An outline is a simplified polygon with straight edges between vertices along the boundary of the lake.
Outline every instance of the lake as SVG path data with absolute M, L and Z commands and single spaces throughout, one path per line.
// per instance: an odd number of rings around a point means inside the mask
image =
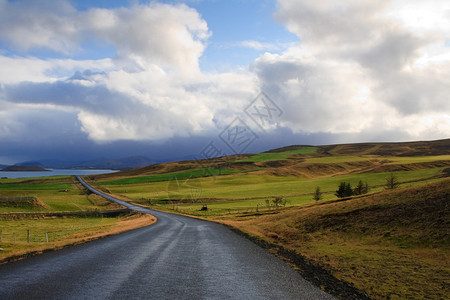
M 119 170 L 101 170 L 89 169 L 83 170 L 61 169 L 50 169 L 50 171 L 0 171 L 0 178 L 6 177 L 9 178 L 15 178 L 38 177 L 53 176 L 64 175 L 90 175 L 103 174 L 116 172 Z

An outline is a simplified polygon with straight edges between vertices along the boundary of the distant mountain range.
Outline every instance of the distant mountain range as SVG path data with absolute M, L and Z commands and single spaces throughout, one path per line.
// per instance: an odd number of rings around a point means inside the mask
M 35 171 L 51 171 L 39 166 L 23 166 L 13 165 L 15 166 L 11 166 L 0 169 L 0 171 L 28 171 L 26 172 Z
M 102 169 L 125 170 L 129 169 L 142 167 L 158 163 L 144 156 L 134 156 L 119 159 L 115 159 L 99 158 L 94 160 L 84 161 L 72 161 L 50 160 L 28 161 L 18 163 L 13 166 L 37 166 L 48 169 Z M 0 169 L 10 167 L 6 165 L 0 165 Z

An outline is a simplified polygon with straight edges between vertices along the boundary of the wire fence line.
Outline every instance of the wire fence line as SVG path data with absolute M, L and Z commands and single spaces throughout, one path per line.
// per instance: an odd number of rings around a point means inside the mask
M 36 228 L 24 226 L 20 228 L 8 227 L 0 227 L 0 243 L 11 243 L 16 242 L 21 243 L 25 242 L 30 243 L 40 243 L 51 242 L 61 240 L 71 235 L 83 232 L 91 228 L 88 224 L 77 226 L 75 225 L 65 226 L 66 228 L 56 230 L 40 228 Z M 0 213 L 0 220 L 11 221 L 17 222 L 21 220 L 25 221 L 30 220 L 57 220 L 61 218 L 94 218 L 100 220 L 104 218 L 112 218 L 125 215 L 132 214 L 131 210 L 127 209 L 116 209 L 118 210 L 99 211 L 67 212 L 35 213 Z
M 87 228 L 84 225 L 79 227 L 73 227 L 73 228 L 54 231 L 45 231 L 28 229 L 16 230 L 4 230 L 0 229 L 0 243 L 12 243 L 16 242 L 21 243 L 45 243 L 57 241 L 62 239 L 70 235 L 75 234 Z

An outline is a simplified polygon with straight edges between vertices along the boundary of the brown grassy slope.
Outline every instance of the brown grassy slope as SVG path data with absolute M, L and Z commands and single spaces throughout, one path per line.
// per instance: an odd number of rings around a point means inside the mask
M 301 155 L 295 155 L 286 160 L 263 162 L 238 162 L 237 160 L 250 157 L 248 154 L 225 157 L 206 160 L 173 162 L 154 165 L 115 173 L 92 176 L 90 177 L 98 181 L 177 172 L 205 168 L 223 168 L 235 170 L 246 170 L 263 169 L 254 174 L 281 176 L 293 176 L 309 178 L 313 178 L 363 172 L 387 172 L 414 169 L 425 169 L 435 166 L 436 162 L 413 164 L 384 165 L 390 161 L 383 160 L 382 156 L 416 156 L 443 155 L 450 154 L 450 139 L 443 140 L 422 142 L 390 143 L 367 143 L 317 146 L 318 150 L 315 154 Z M 380 157 L 361 161 L 334 163 L 308 163 L 304 157 L 344 156 L 343 155 L 380 155 Z M 270 153 L 289 151 L 301 148 L 306 146 L 289 146 L 268 151 Z M 439 162 L 438 167 L 449 166 L 449 161 Z
M 449 203 L 450 187 L 450 179 L 445 179 L 437 183 L 386 192 L 360 198 L 295 209 L 268 215 L 235 217 L 231 220 L 221 220 L 239 229 L 300 253 L 331 272 L 337 278 L 353 284 L 357 288 L 366 292 L 373 298 L 446 298 L 450 293 L 450 261 L 449 257 L 450 241 L 450 207 Z
M 135 177 L 143 176 L 179 172 L 207 168 L 221 168 L 236 169 L 238 170 L 243 168 L 236 165 L 236 168 L 230 166 L 230 161 L 241 159 L 247 156 L 243 155 L 232 155 L 234 156 L 223 157 L 211 159 L 186 161 L 173 162 L 157 164 L 139 168 L 113 173 L 90 176 L 86 176 L 89 178 L 94 179 L 99 181 L 106 180 Z
M 427 156 L 449 154 L 450 152 L 450 139 L 443 139 L 445 140 L 411 142 L 389 143 L 366 143 L 346 144 L 336 145 L 320 146 L 322 153 L 334 155 L 370 155 L 393 156 Z
M 319 150 L 319 154 L 326 155 L 370 155 L 393 156 L 427 156 L 449 154 L 450 152 L 450 139 L 442 139 L 444 140 L 407 142 L 385 143 L 364 143 L 342 144 L 318 146 Z M 274 153 L 295 150 L 306 146 L 302 145 L 294 145 L 266 151 L 269 153 Z

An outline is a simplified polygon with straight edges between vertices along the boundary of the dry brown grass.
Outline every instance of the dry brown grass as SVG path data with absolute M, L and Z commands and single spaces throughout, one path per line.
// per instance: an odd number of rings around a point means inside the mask
M 61 239 L 47 243 L 45 242 L 33 242 L 29 243 L 21 241 L 15 242 L 3 242 L 2 245 L 6 251 L 0 251 L 0 263 L 4 263 L 22 259 L 49 251 L 61 249 L 66 247 L 88 242 L 93 240 L 139 228 L 150 225 L 156 222 L 156 218 L 147 214 L 133 214 L 127 216 L 119 217 L 116 221 L 106 225 L 97 226 L 85 231 L 65 236 Z M 38 222 L 42 220 L 34 220 Z
M 328 270 L 337 278 L 345 281 L 366 292 L 373 298 L 446 298 L 450 292 L 450 261 L 449 256 L 450 242 L 449 238 L 450 226 L 450 179 L 445 179 L 437 183 L 386 192 L 360 198 L 320 205 L 320 203 L 265 215 L 222 217 L 219 221 L 237 228 L 252 235 L 258 236 L 269 242 L 283 246 L 311 259 L 317 264 Z

